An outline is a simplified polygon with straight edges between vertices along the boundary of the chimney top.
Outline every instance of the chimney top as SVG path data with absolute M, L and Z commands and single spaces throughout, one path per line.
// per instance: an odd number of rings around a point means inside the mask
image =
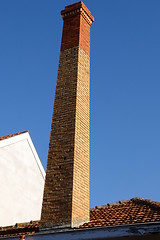
M 74 15 L 78 15 L 78 14 L 82 13 L 82 14 L 87 21 L 88 19 L 89 24 L 93 24 L 91 23 L 94 22 L 94 17 L 92 16 L 90 11 L 89 10 L 81 0 L 80 2 L 79 2 L 66 6 L 64 10 L 61 11 L 62 18 L 64 19 L 70 17 Z

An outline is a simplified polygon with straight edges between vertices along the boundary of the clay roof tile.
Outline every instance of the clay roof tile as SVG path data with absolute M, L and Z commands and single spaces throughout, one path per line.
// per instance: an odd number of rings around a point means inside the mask
M 111 204 L 107 204 L 103 206 L 99 206 L 95 208 L 90 209 L 90 221 L 78 227 L 79 229 L 92 228 L 110 226 L 141 223 L 157 222 L 160 221 L 160 202 L 153 202 L 152 200 L 148 200 L 140 198 L 132 198 L 134 199 L 119 202 Z M 0 227 L 0 237 L 9 236 L 17 236 L 21 237 L 30 234 L 32 234 L 39 231 L 39 221 L 30 221 L 30 223 L 19 223 L 14 226 L 8 227 Z M 22 239 L 24 238 L 19 238 Z
M 6 136 L 2 136 L 0 137 L 0 141 L 6 139 L 19 135 L 25 133 L 29 131 L 27 130 L 26 130 L 22 132 L 18 132 L 14 134 L 10 134 Z

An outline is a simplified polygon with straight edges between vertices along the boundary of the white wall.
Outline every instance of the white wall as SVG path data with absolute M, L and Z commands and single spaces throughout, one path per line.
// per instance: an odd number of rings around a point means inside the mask
M 31 140 L 29 133 L 23 133 L 23 134 L 4 140 L 0 141 L 0 226 L 7 226 L 14 225 L 17 223 L 29 222 L 31 220 L 40 220 L 44 183 L 45 177 L 45 173 L 41 163 Z

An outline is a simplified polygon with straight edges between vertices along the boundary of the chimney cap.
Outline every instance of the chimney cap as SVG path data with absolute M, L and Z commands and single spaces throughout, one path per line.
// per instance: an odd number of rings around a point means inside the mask
M 89 10 L 81 0 L 80 2 L 79 2 L 66 6 L 64 10 L 61 11 L 61 14 L 63 18 L 64 19 L 68 17 L 70 17 L 74 15 L 76 15 L 80 13 L 82 13 L 87 19 L 88 21 L 89 19 L 90 25 L 93 21 L 94 23 L 94 17 L 92 16 L 90 11 Z

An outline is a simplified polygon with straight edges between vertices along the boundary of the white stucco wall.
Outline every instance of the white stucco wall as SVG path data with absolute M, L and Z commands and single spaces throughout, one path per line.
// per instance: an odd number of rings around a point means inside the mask
M 28 132 L 5 140 L 0 140 L 0 226 L 7 226 L 14 225 L 18 223 L 28 222 L 32 220 L 38 220 L 40 219 L 43 194 L 45 175 L 43 167 L 37 154 L 31 139 Z

